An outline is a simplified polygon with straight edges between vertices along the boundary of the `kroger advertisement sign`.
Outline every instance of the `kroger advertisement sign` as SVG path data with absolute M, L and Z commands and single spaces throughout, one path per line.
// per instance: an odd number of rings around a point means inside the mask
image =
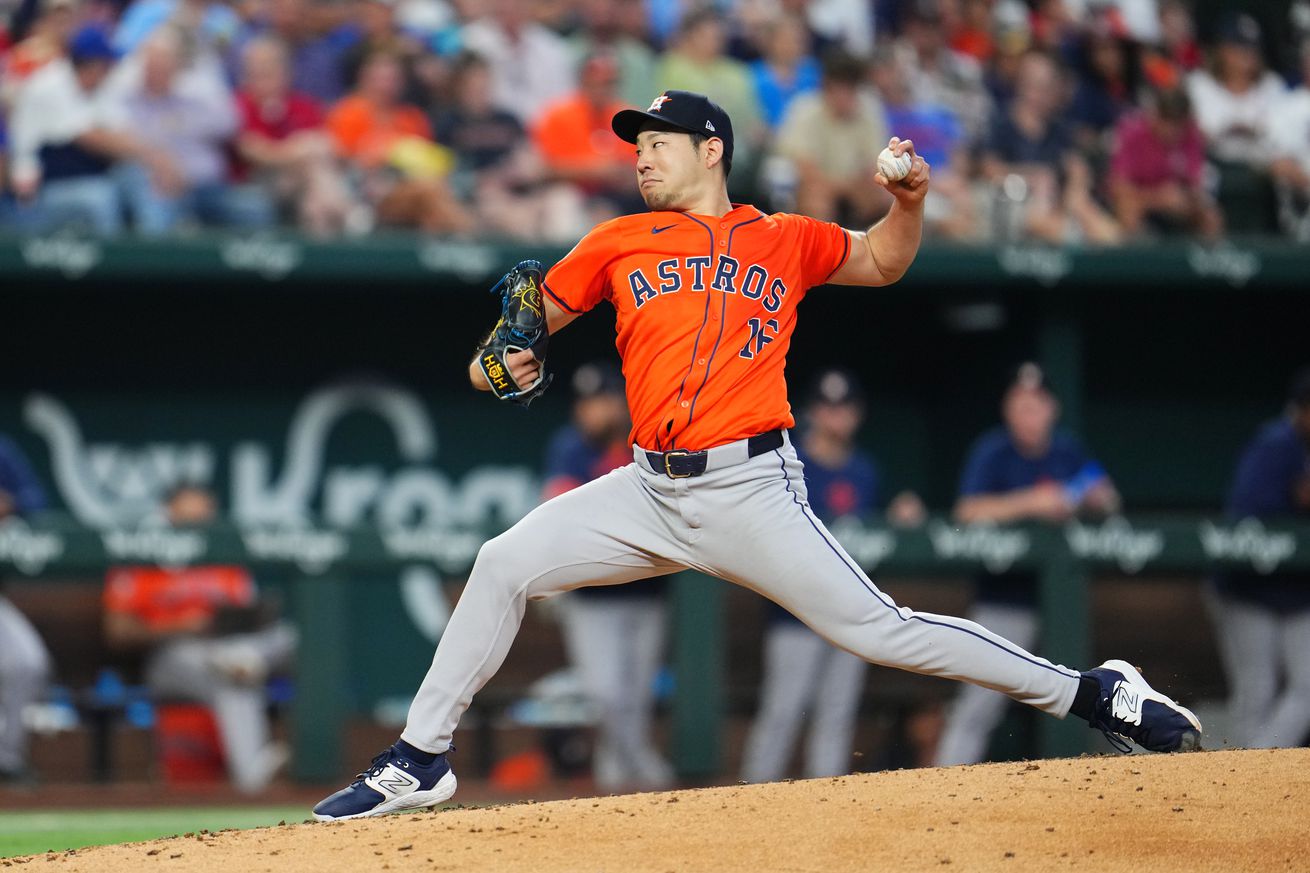
M 22 398 L 16 427 L 0 418 L 0 425 L 27 445 L 44 444 L 44 458 L 35 456 L 54 498 L 81 522 L 96 527 L 131 526 L 156 516 L 161 497 L 180 482 L 205 484 L 224 497 L 231 520 L 242 526 L 349 526 L 373 522 L 386 529 L 471 527 L 512 523 L 536 505 L 538 480 L 531 452 L 519 464 L 489 463 L 479 456 L 467 430 L 461 434 L 465 450 L 443 451 L 438 412 L 407 388 L 390 383 L 353 381 L 329 384 L 308 393 L 280 420 L 237 401 L 218 401 L 190 416 L 186 404 L 152 406 L 146 398 L 134 397 L 122 408 L 82 409 L 76 401 L 52 393 L 34 392 Z M 195 419 L 213 416 L 211 428 Z

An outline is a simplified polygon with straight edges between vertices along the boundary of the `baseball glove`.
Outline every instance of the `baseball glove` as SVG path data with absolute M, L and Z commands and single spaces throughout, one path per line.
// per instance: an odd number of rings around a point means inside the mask
M 554 375 L 546 373 L 545 362 L 549 333 L 546 322 L 541 289 L 544 272 L 540 261 L 525 260 L 518 263 L 491 289 L 491 293 L 500 295 L 502 300 L 502 314 L 496 326 L 478 352 L 479 365 L 496 399 L 511 401 L 526 407 L 546 390 Z M 521 386 L 514 381 L 506 361 L 509 352 L 530 350 L 540 365 L 539 376 L 531 385 Z

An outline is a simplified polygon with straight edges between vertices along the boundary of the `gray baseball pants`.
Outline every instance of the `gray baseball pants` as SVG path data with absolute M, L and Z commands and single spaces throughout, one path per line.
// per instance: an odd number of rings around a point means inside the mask
M 145 668 L 146 683 L 156 695 L 199 701 L 213 710 L 228 769 L 234 785 L 243 792 L 256 793 L 266 788 L 282 762 L 283 752 L 272 743 L 263 678 L 264 673 L 289 665 L 296 646 L 297 634 L 289 624 L 277 624 L 252 633 L 213 638 L 181 638 L 168 642 L 150 655 Z M 235 648 L 251 661 L 256 673 L 251 679 L 235 678 L 222 668 L 221 657 Z
M 643 451 L 634 451 L 636 461 L 540 505 L 513 527 L 484 545 L 413 703 L 402 739 L 430 753 L 446 751 L 458 722 L 476 692 L 496 673 L 517 634 L 527 602 L 585 586 L 618 584 L 690 568 L 744 586 L 781 604 L 829 642 L 870 662 L 973 683 L 1002 692 L 1061 718 L 1069 711 L 1079 683 L 1079 673 L 1033 655 L 971 621 L 901 608 L 874 586 L 808 507 L 802 466 L 788 440 L 781 448 L 748 459 L 745 440 L 712 449 L 704 475 L 676 480 L 651 469 Z
M 1282 613 L 1271 608 L 1207 591 L 1206 601 L 1218 631 L 1219 647 L 1228 680 L 1231 741 L 1240 746 L 1252 748 L 1296 747 L 1303 742 L 1310 731 L 1310 611 L 1305 610 Z
M 833 647 L 806 627 L 792 622 L 775 622 L 766 630 L 759 709 L 748 735 L 743 755 L 742 780 L 758 783 L 776 781 L 785 776 L 802 723 L 809 716 L 809 728 L 804 745 L 803 772 L 805 778 L 843 775 L 851 771 L 854 732 L 867 669 L 866 661 Z
M 23 711 L 27 706 L 40 700 L 45 691 L 51 670 L 50 657 L 39 635 L 25 616 L 6 598 L 0 596 L 0 771 L 14 773 L 24 770 L 27 765 L 28 733 L 23 721 Z
M 664 597 L 591 597 L 573 595 L 562 597 L 561 614 L 566 649 L 587 696 L 597 711 L 596 739 L 593 757 L 593 774 L 598 787 L 607 791 L 628 788 L 655 789 L 670 786 L 674 780 L 673 770 L 656 748 L 651 737 L 651 722 L 655 699 L 654 682 L 662 660 L 668 608 Z
M 1003 720 L 1009 700 L 1004 696 L 977 686 L 965 686 L 950 706 L 938 749 L 936 762 L 938 766 L 979 763 L 985 759 L 992 734 Z M 979 603 L 970 612 L 971 619 L 1025 648 L 1035 645 L 1039 632 L 1038 610 L 1027 606 Z

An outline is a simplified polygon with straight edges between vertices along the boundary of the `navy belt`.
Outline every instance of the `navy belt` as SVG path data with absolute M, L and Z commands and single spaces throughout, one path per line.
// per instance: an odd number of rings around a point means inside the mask
M 645 451 L 646 459 L 652 470 L 663 473 L 675 479 L 699 476 L 706 472 L 709 465 L 711 455 L 729 446 L 721 446 L 714 449 L 697 451 L 673 450 L 666 452 Z M 777 429 L 750 437 L 746 441 L 746 458 L 750 458 L 781 448 L 784 443 L 783 430 Z M 737 454 L 738 460 L 744 460 Z

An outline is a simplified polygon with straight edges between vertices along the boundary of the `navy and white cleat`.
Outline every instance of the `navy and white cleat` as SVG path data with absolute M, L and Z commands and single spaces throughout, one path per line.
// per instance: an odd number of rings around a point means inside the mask
M 313 816 L 319 821 L 334 821 L 376 816 L 430 807 L 448 800 L 456 791 L 456 778 L 444 754 L 439 754 L 431 765 L 425 766 L 407 758 L 393 745 L 374 758 L 367 770 L 358 774 L 355 781 L 345 788 L 324 799 L 313 808 Z
M 1099 682 L 1100 692 L 1090 726 L 1101 730 L 1116 748 L 1124 752 L 1131 751 L 1129 740 L 1150 751 L 1163 752 L 1199 750 L 1202 731 L 1200 722 L 1192 712 L 1151 687 L 1134 667 L 1122 660 L 1109 660 L 1098 667 L 1083 673 Z

